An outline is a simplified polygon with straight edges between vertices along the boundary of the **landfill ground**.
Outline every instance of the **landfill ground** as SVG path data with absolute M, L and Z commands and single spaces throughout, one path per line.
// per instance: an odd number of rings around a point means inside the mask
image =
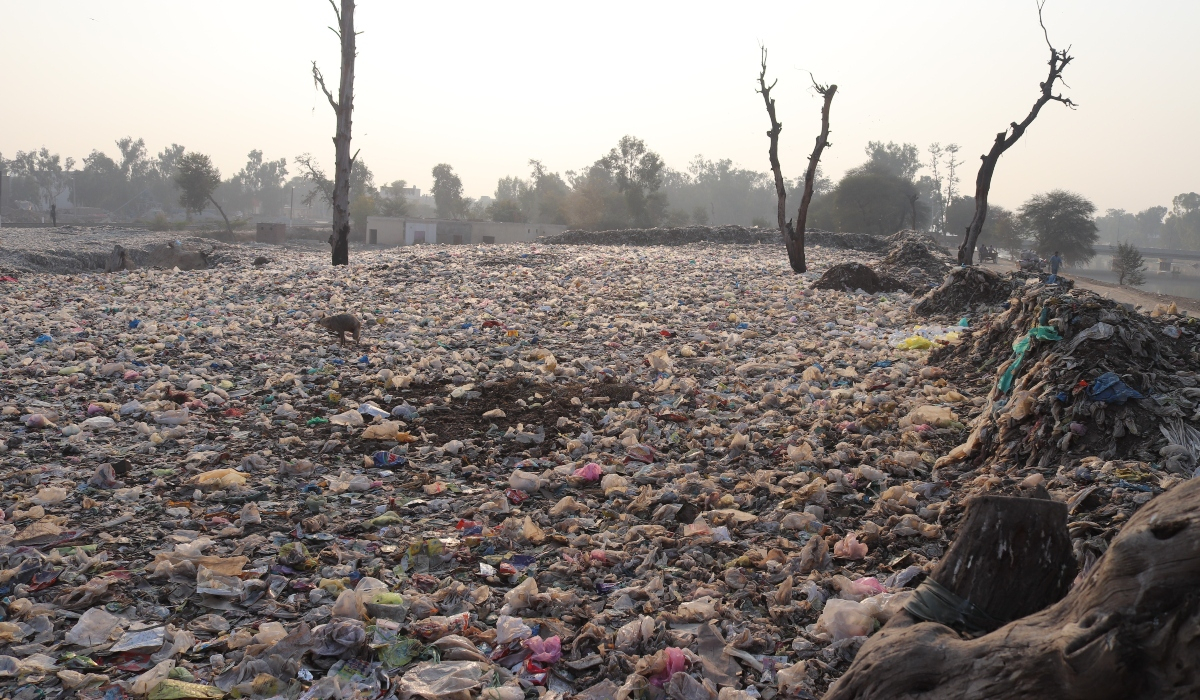
M 350 267 L 331 268 L 327 252 L 241 244 L 223 246 L 211 269 L 52 274 L 11 270 L 0 279 L 6 332 L 0 342 L 0 613 L 0 683 L 7 698 L 327 698 L 731 700 L 819 697 L 847 667 L 866 638 L 902 606 L 949 546 L 968 496 L 986 491 L 1066 501 L 1081 578 L 1136 508 L 1192 475 L 1200 442 L 1194 324 L 1167 307 L 1149 317 L 1087 292 L 1016 277 L 991 281 L 1006 293 L 931 318 L 915 315 L 911 293 L 812 288 L 835 263 L 860 262 L 918 292 L 949 267 L 949 256 L 905 242 L 902 256 L 811 246 L 809 274 L 793 275 L 779 244 L 423 246 L 351 253 Z M 315 319 L 342 312 L 361 318 L 361 342 L 343 347 Z M 956 289 L 947 285 L 926 308 L 953 308 Z

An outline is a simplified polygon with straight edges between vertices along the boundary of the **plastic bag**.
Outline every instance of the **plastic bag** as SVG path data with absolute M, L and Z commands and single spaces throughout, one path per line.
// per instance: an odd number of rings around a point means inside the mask
M 868 635 L 874 629 L 874 619 L 870 614 L 868 608 L 856 601 L 834 598 L 827 601 L 821 614 L 816 624 L 816 632 L 825 634 L 831 637 L 834 642 L 851 637 Z
M 120 619 L 101 608 L 91 608 L 84 613 L 70 630 L 66 634 L 65 639 L 67 643 L 85 647 L 94 646 L 107 642 L 112 634 L 118 627 Z
M 930 348 L 934 345 L 930 340 L 921 336 L 914 335 L 900 341 L 896 346 L 898 349 L 911 350 L 925 350 Z
M 146 696 L 156 687 L 168 678 L 170 672 L 175 666 L 175 662 L 172 658 L 161 662 L 140 675 L 134 680 L 130 687 L 131 694 L 138 696 Z
M 409 669 L 400 679 L 397 690 L 400 700 L 408 700 L 414 697 L 420 697 L 429 700 L 452 700 L 462 697 L 481 686 L 485 665 L 475 661 L 444 661 L 440 663 L 423 662 Z
M 399 423 L 385 420 L 368 426 L 362 433 L 360 437 L 365 440 L 373 439 L 378 440 L 393 440 L 399 434 Z
M 941 428 L 948 427 L 959 418 L 947 407 L 928 405 L 923 405 L 912 410 L 904 420 L 910 425 L 917 425 L 926 424 Z M 900 427 L 904 427 L 903 420 Z
M 521 639 L 526 639 L 532 636 L 532 629 L 519 617 L 504 615 L 500 615 L 497 620 L 496 625 L 496 644 L 505 645 Z
M 355 410 L 350 410 L 343 413 L 332 416 L 329 420 L 331 424 L 354 427 L 362 426 L 364 422 L 362 414 Z
M 1131 399 L 1139 399 L 1144 398 L 1141 393 L 1125 384 L 1115 373 L 1108 372 L 1099 376 L 1087 389 L 1088 397 L 1095 401 L 1122 405 Z
M 192 478 L 189 482 L 203 489 L 212 490 L 225 489 L 237 486 L 244 486 L 247 480 L 245 475 L 233 469 L 225 468 L 201 473 Z

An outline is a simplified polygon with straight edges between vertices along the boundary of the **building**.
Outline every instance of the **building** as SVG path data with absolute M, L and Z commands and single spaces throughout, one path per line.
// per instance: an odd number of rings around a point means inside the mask
M 496 244 L 534 241 L 541 236 L 559 234 L 566 230 L 567 226 L 559 225 L 432 219 L 409 217 L 382 217 L 372 216 L 367 219 L 367 245 L 398 246 L 426 243 L 465 244 Z

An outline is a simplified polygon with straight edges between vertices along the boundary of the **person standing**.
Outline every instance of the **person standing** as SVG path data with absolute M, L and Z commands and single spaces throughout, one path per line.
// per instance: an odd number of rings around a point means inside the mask
M 1052 282 L 1057 282 L 1057 278 L 1058 272 L 1064 262 L 1059 251 L 1055 251 L 1049 260 L 1051 268 L 1051 275 L 1049 281 Z
M 51 202 L 50 209 L 50 213 L 52 221 L 52 226 L 55 227 L 57 226 L 56 219 L 56 204 Z

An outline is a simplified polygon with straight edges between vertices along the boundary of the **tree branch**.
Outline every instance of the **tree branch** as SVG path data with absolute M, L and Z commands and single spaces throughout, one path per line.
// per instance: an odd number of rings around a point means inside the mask
M 342 22 L 342 17 L 339 9 L 337 5 L 333 0 L 328 0 L 335 14 L 339 27 Z
M 314 86 L 320 88 L 327 98 L 332 108 L 337 112 L 340 108 L 338 103 L 333 97 L 331 93 L 326 86 L 321 73 L 317 65 L 316 61 L 312 61 L 312 69 L 314 82 Z

